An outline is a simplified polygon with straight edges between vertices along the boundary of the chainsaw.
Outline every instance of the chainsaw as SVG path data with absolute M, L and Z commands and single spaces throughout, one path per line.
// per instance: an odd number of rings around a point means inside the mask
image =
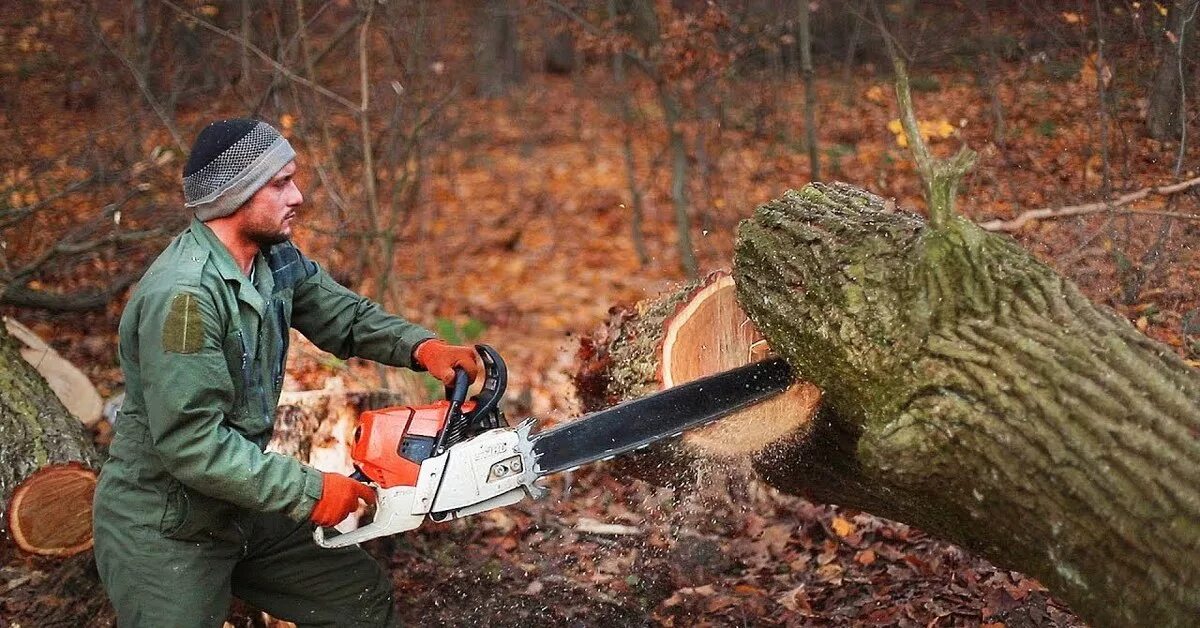
M 469 383 L 465 371 L 457 368 L 455 383 L 446 389 L 446 400 L 419 407 L 399 406 L 361 413 L 353 438 L 351 455 L 356 468 L 353 478 L 373 486 L 378 498 L 373 521 L 354 530 L 332 536 L 317 526 L 313 539 L 324 548 L 342 547 L 418 528 L 426 519 L 441 523 L 544 496 L 548 491 L 535 482 L 541 478 L 648 446 L 760 402 L 787 389 L 794 379 L 786 362 L 779 358 L 767 359 L 693 381 L 593 413 L 553 428 L 534 433 L 534 418 L 510 427 L 500 405 L 507 385 L 507 368 L 499 354 L 488 345 L 475 345 L 485 369 L 481 392 L 467 399 Z

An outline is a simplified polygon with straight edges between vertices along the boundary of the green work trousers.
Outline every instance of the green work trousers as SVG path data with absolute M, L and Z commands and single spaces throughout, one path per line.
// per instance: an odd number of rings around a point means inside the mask
M 232 595 L 277 618 L 291 621 L 300 626 L 394 626 L 392 585 L 376 561 L 359 547 L 327 549 L 314 544 L 311 523 L 299 523 L 279 513 L 240 512 L 237 523 L 245 539 L 218 539 L 173 540 L 100 505 L 95 515 L 102 520 L 95 539 L 95 556 L 102 581 L 117 612 L 119 628 L 164 627 L 219 628 L 228 616 Z

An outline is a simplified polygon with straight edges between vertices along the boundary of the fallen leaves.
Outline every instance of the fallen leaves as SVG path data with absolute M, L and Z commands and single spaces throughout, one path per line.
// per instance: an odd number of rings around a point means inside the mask
M 937 119 L 935 120 L 918 120 L 918 131 L 922 138 L 926 141 L 948 138 L 955 134 L 956 128 L 947 119 Z M 887 123 L 887 128 L 895 136 L 897 144 L 902 147 L 908 147 L 908 140 L 900 120 L 895 118 Z

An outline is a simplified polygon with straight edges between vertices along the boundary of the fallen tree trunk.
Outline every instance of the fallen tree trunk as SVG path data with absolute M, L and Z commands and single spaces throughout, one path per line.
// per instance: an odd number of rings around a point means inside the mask
M 6 520 L 5 529 L 24 551 L 54 555 L 68 555 L 90 548 L 91 516 L 91 493 L 94 486 L 98 457 L 89 435 L 78 420 L 64 406 L 44 379 L 22 357 L 12 337 L 0 326 L 0 461 L 0 520 Z
M 1009 238 L 989 234 L 957 216 L 936 229 L 870 194 L 849 186 L 813 184 L 762 206 L 739 230 L 734 269 L 739 300 L 775 350 L 824 392 L 823 408 L 803 438 L 760 455 L 755 465 L 772 486 L 911 523 L 1006 566 L 1037 577 L 1084 618 L 1101 626 L 1194 626 L 1200 612 L 1200 376 L 1168 348 L 1145 337 L 1115 313 L 1089 302 L 1076 286 L 1030 256 Z

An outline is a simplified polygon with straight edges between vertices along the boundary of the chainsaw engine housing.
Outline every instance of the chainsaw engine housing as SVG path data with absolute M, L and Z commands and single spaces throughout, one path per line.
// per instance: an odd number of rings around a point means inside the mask
M 507 373 L 504 362 L 492 348 L 485 345 L 476 345 L 484 366 L 484 380 L 480 392 L 469 400 L 465 399 L 468 387 L 465 374 L 460 369 L 455 386 L 447 389 L 447 399 L 423 406 L 397 406 L 361 413 L 355 434 L 351 454 L 358 470 L 381 488 L 400 486 L 416 486 L 420 477 L 422 463 L 431 456 L 439 455 L 456 443 L 488 430 L 508 425 L 499 404 L 506 387 Z

